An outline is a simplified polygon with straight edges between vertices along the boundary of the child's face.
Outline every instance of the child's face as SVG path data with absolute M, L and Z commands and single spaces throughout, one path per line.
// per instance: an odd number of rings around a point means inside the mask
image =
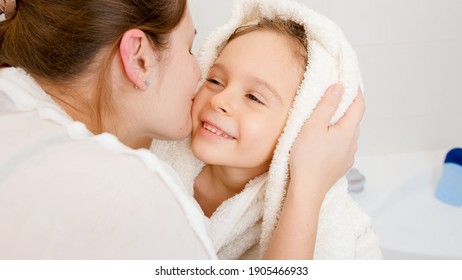
M 304 69 L 294 61 L 293 48 L 289 46 L 290 42 L 287 38 L 272 31 L 253 31 L 233 39 L 223 50 L 208 74 L 204 83 L 195 97 L 192 109 L 193 126 L 192 147 L 195 155 L 207 164 L 241 168 L 250 168 L 258 173 L 262 173 L 268 170 L 274 149 L 287 119 L 288 112 L 303 75 Z

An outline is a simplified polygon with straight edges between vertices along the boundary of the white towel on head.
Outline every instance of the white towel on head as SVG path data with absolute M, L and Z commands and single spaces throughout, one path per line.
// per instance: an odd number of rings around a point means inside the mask
M 214 31 L 208 38 L 199 53 L 199 62 L 204 78 L 218 56 L 220 48 L 237 28 L 264 18 L 270 19 L 275 18 L 290 19 L 304 26 L 308 40 L 308 62 L 302 82 L 296 95 L 283 132 L 280 137 L 268 172 L 249 182 L 241 193 L 223 203 L 210 218 L 214 243 L 220 258 L 230 259 L 245 258 L 260 258 L 265 250 L 275 227 L 283 202 L 288 181 L 288 171 L 289 153 L 294 142 L 305 121 L 311 114 L 327 88 L 334 83 L 341 83 L 345 89 L 340 106 L 330 122 L 335 123 L 345 112 L 354 99 L 361 84 L 361 77 L 356 55 L 343 33 L 334 22 L 314 11 L 296 2 L 288 0 L 237 0 L 228 22 Z M 369 218 L 352 199 L 347 192 L 347 182 L 343 177 L 327 194 L 321 209 L 314 257 L 318 259 L 347 259 L 382 258 L 376 235 L 372 232 Z M 192 194 L 194 180 L 203 165 L 194 160 L 192 154 L 184 155 L 184 148 L 177 149 L 188 145 L 188 141 L 172 142 L 155 141 L 152 150 L 160 157 L 170 162 L 180 173 Z M 175 148 L 179 151 L 176 156 L 172 152 Z M 185 170 L 184 166 L 189 166 L 189 171 Z

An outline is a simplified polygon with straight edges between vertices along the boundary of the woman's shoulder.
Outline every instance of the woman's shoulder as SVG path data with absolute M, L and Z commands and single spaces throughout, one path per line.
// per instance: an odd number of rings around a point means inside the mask
M 134 150 L 122 144 L 115 136 L 105 133 L 98 135 L 91 134 L 82 123 L 73 120 L 23 72 L 17 69 L 2 69 L 0 75 L 0 156 L 0 228 L 8 228 L 11 235 L 5 235 L 0 241 L 0 248 L 24 248 L 24 250 L 0 251 L 0 257 L 15 258 L 130 258 L 180 258 L 184 259 L 214 257 L 214 253 L 205 229 L 202 215 L 193 198 L 186 191 L 174 170 L 146 149 Z M 29 240 L 28 246 L 22 246 L 24 240 Z
M 95 190 L 102 190 L 106 188 L 108 193 L 118 191 L 118 188 L 131 188 L 133 192 L 148 193 L 164 188 L 173 192 L 184 192 L 183 184 L 174 170 L 146 149 L 134 150 L 122 144 L 115 136 L 105 133 L 96 136 L 90 133 L 82 123 L 65 119 L 59 115 L 60 121 L 54 121 L 56 112 L 52 109 L 47 108 L 37 111 L 33 109 L 5 111 L 0 116 L 0 147 L 0 166 L 8 166 L 1 171 L 12 180 L 18 180 L 23 184 L 40 182 L 50 185 L 69 184 L 87 186 L 96 186 Z
M 210 243 L 203 225 L 202 216 L 192 197 L 186 192 L 179 178 L 169 166 L 147 150 L 133 150 L 120 143 L 114 136 L 107 134 L 94 136 L 78 133 L 79 123 L 64 126 L 38 118 L 32 113 L 9 115 L 17 121 L 15 126 L 9 126 L 0 120 L 0 132 L 9 132 L 0 138 L 0 212 L 1 220 L 0 227 L 8 228 L 16 235 L 5 237 L 12 244 L 18 244 L 22 240 L 40 240 L 23 252 L 4 252 L 0 255 L 41 258 L 36 252 L 44 253 L 48 256 L 80 257 L 113 258 L 156 258 L 168 256 L 179 258 L 188 258 L 213 256 Z M 14 208 L 24 215 L 14 220 L 9 218 Z M 51 242 L 56 245 L 53 252 L 42 246 Z M 24 224 L 35 224 L 23 232 Z M 76 249 L 72 244 L 87 244 Z

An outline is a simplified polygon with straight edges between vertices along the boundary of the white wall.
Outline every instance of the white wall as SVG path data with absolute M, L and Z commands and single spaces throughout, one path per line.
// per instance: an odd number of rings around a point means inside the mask
M 389 154 L 393 153 L 448 149 L 457 146 L 462 147 L 462 63 L 462 1 L 456 0 L 298 0 L 334 20 L 344 31 L 350 42 L 357 51 L 364 79 L 367 111 L 363 121 L 358 156 Z M 206 36 L 217 26 L 226 22 L 233 4 L 232 0 L 190 0 L 190 7 L 198 33 L 194 48 L 196 51 Z

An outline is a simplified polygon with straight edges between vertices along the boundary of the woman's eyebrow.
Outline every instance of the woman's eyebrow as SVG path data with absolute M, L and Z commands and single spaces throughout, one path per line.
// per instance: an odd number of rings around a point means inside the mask
M 253 82 L 257 84 L 267 88 L 280 103 L 282 104 L 283 102 L 281 95 L 279 94 L 275 88 L 265 81 L 257 77 L 252 77 Z

